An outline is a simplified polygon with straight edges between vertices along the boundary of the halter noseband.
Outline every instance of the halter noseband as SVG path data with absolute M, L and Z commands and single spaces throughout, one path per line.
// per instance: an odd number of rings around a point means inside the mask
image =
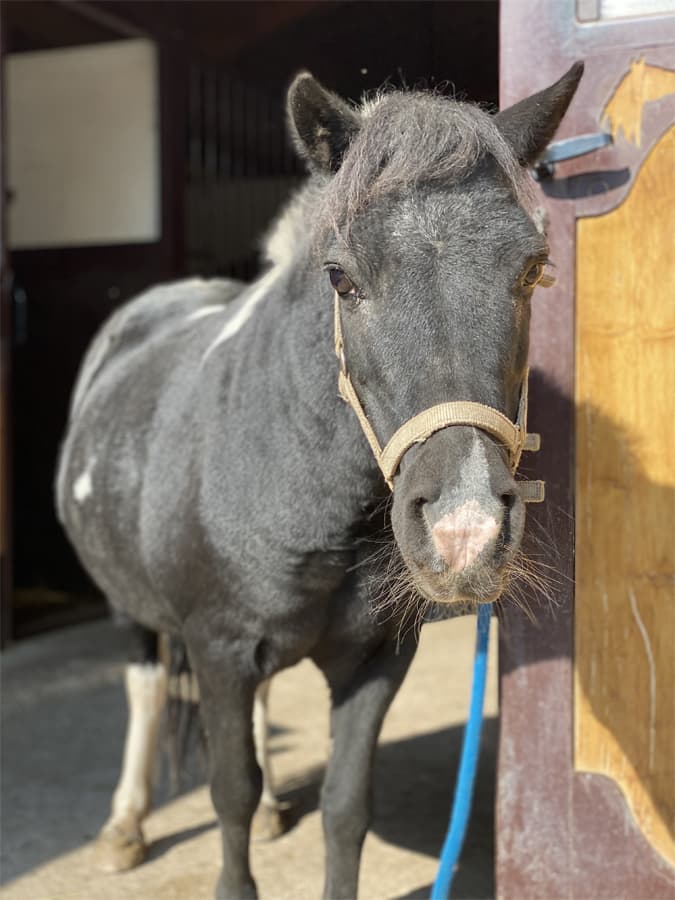
M 394 434 L 382 450 L 374 430 L 366 415 L 347 370 L 344 348 L 339 303 L 339 296 L 336 291 L 334 303 L 335 350 L 340 366 L 338 384 L 340 395 L 352 408 L 356 415 L 389 488 L 393 491 L 393 480 L 402 458 L 412 445 L 424 443 L 433 433 L 453 425 L 461 425 L 477 427 L 497 438 L 507 448 L 511 472 L 515 474 L 523 451 L 536 451 L 540 449 L 540 435 L 527 432 L 528 370 L 522 385 L 517 415 L 515 423 L 498 410 L 473 401 L 455 401 L 443 403 L 429 408 L 407 420 Z M 542 502 L 544 498 L 544 481 L 522 481 L 517 483 L 520 497 L 525 502 Z

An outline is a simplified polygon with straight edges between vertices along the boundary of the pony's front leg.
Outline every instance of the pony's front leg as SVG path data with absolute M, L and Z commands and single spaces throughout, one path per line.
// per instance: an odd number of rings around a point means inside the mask
M 216 889 L 217 900 L 240 900 L 257 897 L 257 889 L 250 871 L 249 850 L 251 822 L 260 798 L 262 786 L 261 772 L 256 760 L 253 736 L 252 710 L 256 684 L 249 673 L 242 672 L 242 664 L 221 641 L 210 639 L 211 635 L 205 634 L 195 639 L 185 636 L 191 664 L 198 681 L 201 713 L 207 739 L 211 796 L 221 829 L 223 865 Z
M 320 665 L 331 687 L 332 699 L 331 724 L 333 747 L 321 794 L 321 805 L 326 848 L 325 900 L 354 900 L 357 896 L 361 848 L 370 823 L 372 804 L 372 779 L 375 750 L 384 716 L 404 677 L 415 652 L 415 641 L 409 637 L 397 649 L 393 639 L 380 646 L 376 654 L 353 670 L 349 676 L 345 676 L 342 667 L 332 674 L 330 666 Z

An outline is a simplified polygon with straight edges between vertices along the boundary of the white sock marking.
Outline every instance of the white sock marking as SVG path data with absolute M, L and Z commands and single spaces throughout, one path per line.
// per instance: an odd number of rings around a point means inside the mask
M 129 715 L 121 776 L 113 798 L 112 813 L 109 824 L 126 819 L 131 815 L 138 825 L 150 808 L 152 769 L 159 727 L 167 690 L 167 672 L 162 664 L 129 664 L 126 669 L 126 688 L 129 710 Z

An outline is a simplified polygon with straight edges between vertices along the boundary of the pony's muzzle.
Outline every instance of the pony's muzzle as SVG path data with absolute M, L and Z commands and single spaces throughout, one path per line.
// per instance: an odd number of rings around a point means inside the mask
M 462 598 L 482 602 L 496 599 L 504 585 L 510 562 L 519 549 L 525 522 L 525 506 L 501 444 L 475 429 L 457 427 L 440 431 L 423 444 L 410 450 L 403 462 L 394 493 L 392 521 L 395 536 L 402 554 L 421 593 L 436 602 L 450 603 Z
M 430 544 L 436 559 L 432 566 L 435 571 L 443 571 L 451 575 L 462 575 L 471 578 L 472 571 L 488 568 L 499 569 L 518 547 L 523 532 L 525 513 L 515 482 L 511 489 L 506 489 L 501 495 L 491 496 L 484 495 L 478 498 L 458 499 L 451 511 L 443 511 L 440 515 L 434 503 L 423 509 L 423 514 L 430 537 Z

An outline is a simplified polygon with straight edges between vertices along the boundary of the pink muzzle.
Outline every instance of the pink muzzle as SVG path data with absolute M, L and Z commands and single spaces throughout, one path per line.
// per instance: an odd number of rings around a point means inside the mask
M 497 538 L 501 527 L 494 517 L 485 513 L 476 500 L 469 500 L 452 512 L 445 515 L 432 527 L 433 544 L 437 552 L 453 572 L 460 572 L 473 564 L 483 550 Z

